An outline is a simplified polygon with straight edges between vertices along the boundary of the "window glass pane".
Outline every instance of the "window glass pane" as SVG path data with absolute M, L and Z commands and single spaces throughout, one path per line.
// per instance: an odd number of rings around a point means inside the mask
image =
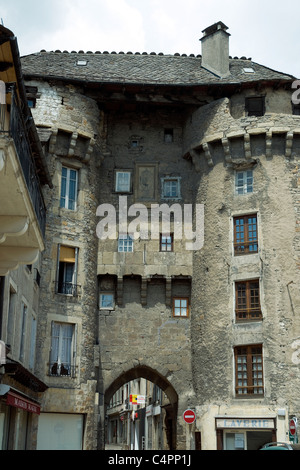
M 116 191 L 121 192 L 129 192 L 130 190 L 130 185 L 131 173 L 129 172 L 117 172 L 116 175 Z
M 61 193 L 60 206 L 67 209 L 74 210 L 76 209 L 77 193 L 77 188 L 78 174 L 77 170 L 73 170 L 65 167 L 62 168 L 61 189 Z
M 114 301 L 113 294 L 101 294 L 100 300 L 100 304 L 101 308 L 105 308 L 110 309 L 108 308 L 113 308 L 114 304 Z
M 167 197 L 177 197 L 178 195 L 178 182 L 173 180 L 174 181 L 165 181 L 164 184 L 164 196 Z
M 67 180 L 65 176 L 63 175 L 62 174 L 61 187 L 61 201 L 60 205 L 61 207 L 65 207 L 66 190 Z
M 133 252 L 133 241 L 130 235 L 126 236 L 127 235 L 121 235 L 119 236 L 118 245 L 118 251 L 121 252 Z
M 236 194 L 240 194 L 239 195 L 243 194 L 252 193 L 253 191 L 253 170 L 246 170 L 248 171 L 238 172 L 236 174 L 236 178 L 235 182 L 236 188 Z

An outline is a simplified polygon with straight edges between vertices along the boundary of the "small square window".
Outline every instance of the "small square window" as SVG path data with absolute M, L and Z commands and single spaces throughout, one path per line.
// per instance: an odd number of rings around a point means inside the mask
M 173 250 L 173 234 L 168 235 L 162 234 L 160 234 L 160 251 L 163 252 L 172 252 Z
M 35 108 L 36 106 L 36 100 L 34 99 L 27 99 L 27 103 L 29 108 Z
M 188 298 L 174 298 L 173 301 L 173 316 L 176 317 L 188 317 L 189 315 L 189 302 Z
M 253 170 L 249 170 L 245 171 L 238 171 L 236 172 L 235 181 L 235 191 L 237 195 L 241 195 L 251 193 L 253 192 Z
M 133 238 L 129 235 L 120 235 L 118 241 L 118 252 L 133 252 Z
M 173 129 L 165 129 L 164 132 L 164 142 L 167 143 L 172 143 L 174 139 L 173 133 Z
M 248 115 L 249 116 L 263 116 L 265 113 L 265 98 L 263 97 L 247 97 L 245 101 L 245 108 Z
M 100 309 L 111 310 L 115 309 L 114 308 L 114 294 L 112 293 L 100 293 L 100 297 L 99 302 Z
M 181 198 L 180 187 L 180 178 L 178 177 L 171 177 L 169 178 L 162 178 L 161 182 L 162 184 L 162 198 L 165 199 L 179 199 Z
M 130 171 L 116 171 L 115 176 L 115 191 L 118 192 L 123 193 L 127 193 L 131 192 L 131 180 L 132 180 Z

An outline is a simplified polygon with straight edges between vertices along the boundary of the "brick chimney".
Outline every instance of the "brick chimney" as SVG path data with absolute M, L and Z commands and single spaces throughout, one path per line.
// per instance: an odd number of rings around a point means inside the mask
M 220 21 L 202 31 L 203 37 L 200 39 L 202 43 L 202 67 L 222 78 L 227 76 L 230 74 L 229 69 L 229 38 L 230 34 L 227 31 L 228 27 Z

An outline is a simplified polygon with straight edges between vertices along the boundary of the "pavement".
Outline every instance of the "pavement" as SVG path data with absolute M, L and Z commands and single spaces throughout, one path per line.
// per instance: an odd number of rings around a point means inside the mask
M 118 444 L 105 444 L 105 450 L 112 451 L 112 450 L 116 450 L 120 451 L 124 450 L 123 446 Z

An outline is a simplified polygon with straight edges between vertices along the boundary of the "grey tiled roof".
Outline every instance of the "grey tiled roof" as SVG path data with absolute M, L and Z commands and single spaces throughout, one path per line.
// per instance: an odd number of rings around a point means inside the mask
M 295 78 L 291 75 L 278 72 L 254 62 L 250 59 L 243 58 L 239 59 L 230 59 L 230 76 L 222 79 L 201 67 L 201 56 L 151 54 L 113 53 L 53 52 L 42 51 L 21 58 L 23 72 L 25 76 L 36 77 L 59 78 L 66 80 L 77 80 L 92 83 L 156 84 L 161 85 L 167 84 L 188 86 L 193 85 L 233 84 L 267 80 L 290 80 Z M 76 65 L 78 60 L 86 60 L 88 65 L 80 66 Z M 252 68 L 255 73 L 245 73 L 244 68 Z

